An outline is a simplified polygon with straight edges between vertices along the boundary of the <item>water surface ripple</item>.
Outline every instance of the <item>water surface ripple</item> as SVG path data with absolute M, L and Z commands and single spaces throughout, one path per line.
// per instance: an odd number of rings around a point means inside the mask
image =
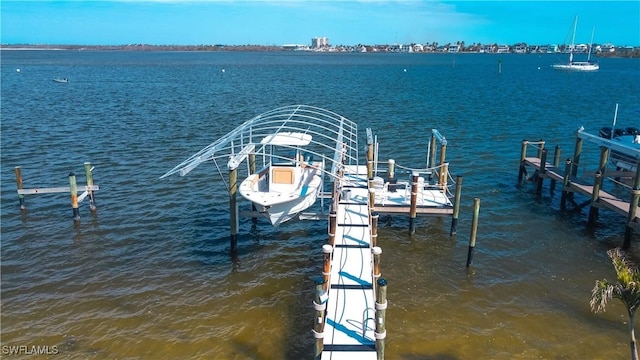
M 193 153 L 253 116 L 283 105 L 305 104 L 327 108 L 358 123 L 364 146 L 364 129 L 370 126 L 379 137 L 381 157 L 422 167 L 431 128 L 438 128 L 449 140 L 447 155 L 453 175 L 463 175 L 464 183 L 458 236 L 449 237 L 449 219 L 420 219 L 416 235 L 409 235 L 407 217 L 382 218 L 379 241 L 383 249 L 382 274 L 389 281 L 386 359 L 617 359 L 629 357 L 625 309 L 615 300 L 603 315 L 590 313 L 590 291 L 596 279 L 615 278 L 605 250 L 622 243 L 624 219 L 603 210 L 596 230 L 585 228 L 586 212 L 560 213 L 559 194 L 546 189 L 536 198 L 533 184 L 516 187 L 521 139 L 545 139 L 550 146 L 560 145 L 564 159 L 572 154 L 575 128 L 582 125 L 594 131 L 611 123 L 616 102 L 620 104 L 618 124 L 636 127 L 640 105 L 640 62 L 636 59 L 601 59 L 601 71 L 589 74 L 553 72 L 549 66 L 560 59 L 553 55 L 239 53 L 44 51 L 2 51 L 1 196 L 2 346 L 56 346 L 62 359 L 296 359 L 312 357 L 313 277 L 321 273 L 321 246 L 326 240 L 326 222 L 296 222 L 274 229 L 265 221 L 242 221 L 237 260 L 229 256 L 227 195 L 214 166 L 202 166 L 187 177 L 157 178 Z M 85 160 L 95 165 L 97 213 L 92 215 L 86 202 L 81 204 L 81 225 L 74 225 L 67 194 L 27 196 L 25 212 L 19 211 L 13 168 L 21 165 L 26 188 L 66 186 L 71 171 L 83 182 Z M 474 197 L 482 199 L 475 259 L 469 273 L 465 267 Z M 596 165 L 598 149 L 584 149 L 592 161 Z M 638 241 L 634 238 L 631 254 L 638 259 Z M 66 85 L 52 82 L 58 76 L 71 79 Z M 584 169 L 592 168 L 585 156 Z

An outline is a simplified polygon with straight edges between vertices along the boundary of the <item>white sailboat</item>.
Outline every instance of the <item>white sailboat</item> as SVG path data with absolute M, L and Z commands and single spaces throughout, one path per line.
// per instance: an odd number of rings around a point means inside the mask
M 581 71 L 595 71 L 599 69 L 599 65 L 598 62 L 592 61 L 590 60 L 592 49 L 593 37 L 595 29 L 592 30 L 591 40 L 588 51 L 588 56 L 587 61 L 574 61 L 575 43 L 575 36 L 576 34 L 578 17 L 576 16 L 574 20 L 573 33 L 571 42 L 569 55 L 569 59 L 568 63 L 555 64 L 551 67 L 558 70 Z

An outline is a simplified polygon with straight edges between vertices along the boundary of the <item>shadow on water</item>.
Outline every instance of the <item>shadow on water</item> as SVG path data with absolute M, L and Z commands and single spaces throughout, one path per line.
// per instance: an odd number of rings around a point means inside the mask
M 261 356 L 258 346 L 254 345 L 253 344 L 236 339 L 232 340 L 232 345 L 235 351 L 232 355 L 240 356 L 244 359 L 254 359 L 258 360 L 265 359 L 270 359 L 265 356 Z

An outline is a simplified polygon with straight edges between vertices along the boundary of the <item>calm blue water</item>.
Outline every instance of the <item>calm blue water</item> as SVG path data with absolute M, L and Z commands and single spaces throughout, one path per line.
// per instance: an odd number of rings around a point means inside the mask
M 604 314 L 593 314 L 588 307 L 594 280 L 616 277 L 605 253 L 608 248 L 622 244 L 624 219 L 603 210 L 597 230 L 585 228 L 587 211 L 560 213 L 558 192 L 535 197 L 533 183 L 516 186 L 521 140 L 545 139 L 548 147 L 561 146 L 563 159 L 572 155 L 575 130 L 581 125 L 593 131 L 612 122 L 616 102 L 619 106 L 618 125 L 640 126 L 640 59 L 600 59 L 601 69 L 595 73 L 567 73 L 550 70 L 550 64 L 564 60 L 560 55 L 261 53 L 1 51 L 1 345 L 56 346 L 64 359 L 298 359 L 312 356 L 313 277 L 321 273 L 321 246 L 326 240 L 325 222 L 292 222 L 274 230 L 265 219 L 254 226 L 242 220 L 237 260 L 229 256 L 227 195 L 214 166 L 201 166 L 186 177 L 158 178 L 181 161 L 255 115 L 284 105 L 305 104 L 326 108 L 357 122 L 361 131 L 370 126 L 379 138 L 381 158 L 394 158 L 400 164 L 423 164 L 431 128 L 437 128 L 448 138 L 447 156 L 452 174 L 465 176 L 458 236 L 449 238 L 449 219 L 420 219 L 416 235 L 409 236 L 407 217 L 386 218 L 378 239 L 383 249 L 382 274 L 389 282 L 387 359 L 579 359 L 628 358 L 627 319 L 624 307 L 613 301 Z M 68 194 L 26 196 L 26 212 L 19 211 L 13 167 L 21 166 L 26 188 L 66 186 L 71 171 L 83 182 L 85 160 L 95 166 L 97 214 L 91 214 L 86 202 L 81 203 L 81 225 L 74 225 Z M 474 265 L 469 273 L 465 267 L 474 197 L 482 199 Z M 584 148 L 582 171 L 596 169 L 598 149 Z M 631 255 L 640 259 L 640 245 L 635 236 Z M 53 83 L 52 78 L 70 78 L 68 84 Z

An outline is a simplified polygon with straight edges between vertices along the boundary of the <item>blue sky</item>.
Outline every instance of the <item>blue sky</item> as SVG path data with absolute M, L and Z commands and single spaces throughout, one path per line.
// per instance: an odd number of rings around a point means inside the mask
M 184 45 L 207 44 L 241 45 L 246 44 L 280 45 L 285 44 L 310 44 L 312 37 L 327 37 L 331 45 L 414 43 L 449 42 L 513 44 L 519 42 L 534 44 L 563 44 L 571 28 L 575 15 L 579 16 L 576 43 L 588 43 L 595 26 L 594 42 L 621 45 L 640 45 L 640 0 L 630 1 L 460 1 L 376 0 L 308 1 L 288 0 L 275 1 L 219 0 L 84 1 L 74 0 L 61 1 L 1 0 L 0 5 L 0 42 L 4 44 L 55 44 L 114 45 L 139 43 Z

